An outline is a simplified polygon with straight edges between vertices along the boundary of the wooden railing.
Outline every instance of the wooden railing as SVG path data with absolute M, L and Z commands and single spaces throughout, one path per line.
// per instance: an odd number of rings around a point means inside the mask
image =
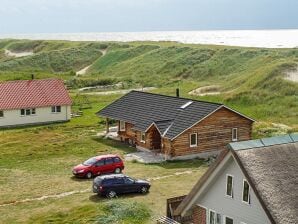
M 175 222 L 183 223 L 181 224 L 191 223 L 193 219 L 192 216 L 193 215 L 187 215 L 183 217 L 179 215 L 174 216 L 174 212 L 186 196 L 187 195 L 182 195 L 184 196 L 180 196 L 167 199 L 167 217 L 171 219 L 177 221 Z
M 164 216 L 161 217 L 156 220 L 157 222 L 157 224 L 180 224 L 180 223 L 168 217 Z

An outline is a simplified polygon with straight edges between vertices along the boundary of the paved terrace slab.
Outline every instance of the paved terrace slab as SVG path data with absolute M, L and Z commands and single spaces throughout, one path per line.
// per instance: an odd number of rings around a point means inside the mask
M 166 161 L 164 157 L 164 155 L 158 153 L 146 152 L 135 152 L 133 153 L 132 153 L 125 155 L 125 160 L 128 161 L 134 161 L 134 160 L 141 163 L 148 163 L 146 164 L 153 163 L 160 163 Z

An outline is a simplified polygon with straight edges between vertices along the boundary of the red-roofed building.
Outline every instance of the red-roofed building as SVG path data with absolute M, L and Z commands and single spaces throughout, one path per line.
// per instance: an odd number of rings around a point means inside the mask
M 41 80 L 25 80 L 4 82 L 0 83 L 0 127 L 24 125 L 40 123 L 46 123 L 67 121 L 70 120 L 71 108 L 72 101 L 66 89 L 62 80 L 56 79 L 43 79 Z

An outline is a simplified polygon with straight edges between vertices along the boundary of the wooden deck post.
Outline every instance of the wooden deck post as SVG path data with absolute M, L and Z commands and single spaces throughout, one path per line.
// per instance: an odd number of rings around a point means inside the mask
M 106 134 L 110 133 L 109 132 L 109 118 L 106 118 Z

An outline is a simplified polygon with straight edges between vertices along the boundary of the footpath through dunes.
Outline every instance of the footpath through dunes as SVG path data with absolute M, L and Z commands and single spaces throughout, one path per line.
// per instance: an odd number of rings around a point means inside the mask
M 297 68 L 292 70 L 286 71 L 285 74 L 285 79 L 290 81 L 297 82 L 298 82 L 298 65 Z
M 92 64 L 89 65 L 80 70 L 76 72 L 76 76 L 85 75 L 88 70 L 92 65 Z M 102 57 L 106 55 L 107 51 L 107 49 L 102 49 L 104 50 L 100 50 L 100 52 L 103 54 L 99 57 Z
M 201 87 L 198 88 L 193 90 L 188 93 L 189 95 L 200 96 L 214 95 L 218 95 L 221 94 L 220 87 L 219 85 L 210 85 Z
M 33 51 L 25 51 L 17 52 L 13 52 L 9 50 L 5 49 L 5 55 L 9 56 L 10 57 L 20 57 L 29 56 L 34 54 Z

